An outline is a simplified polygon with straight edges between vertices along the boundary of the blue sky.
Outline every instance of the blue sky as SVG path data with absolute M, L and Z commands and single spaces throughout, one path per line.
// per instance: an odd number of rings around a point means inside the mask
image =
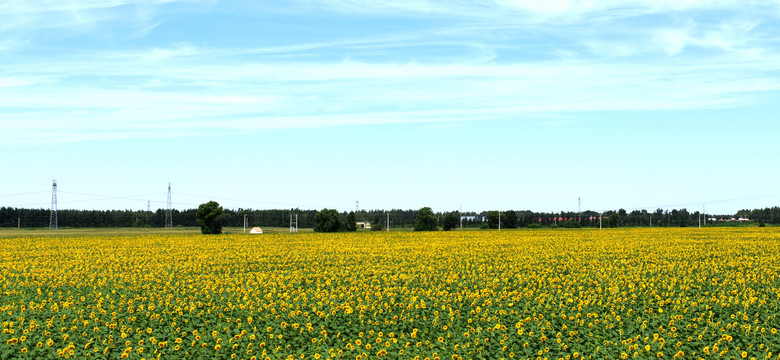
M 0 206 L 49 208 L 51 180 L 57 178 L 59 209 L 128 209 L 165 208 L 167 184 L 172 183 L 174 208 L 186 209 L 212 199 L 229 208 L 356 208 L 376 209 L 432 207 L 435 211 L 508 209 L 550 211 L 576 211 L 578 196 L 584 209 L 685 208 L 727 214 L 741 209 L 780 205 L 778 154 L 780 73 L 780 4 L 776 1 L 629 0 L 625 1 L 522 0 L 440 1 L 359 1 L 75 0 L 39 1 L 13 0 L 0 3 L 0 149 L 4 162 L 0 186 Z

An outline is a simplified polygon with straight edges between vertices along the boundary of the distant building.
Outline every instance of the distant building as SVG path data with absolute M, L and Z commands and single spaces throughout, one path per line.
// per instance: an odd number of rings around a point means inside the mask
M 371 224 L 368 222 L 356 222 L 357 229 L 358 228 L 363 229 L 371 229 Z

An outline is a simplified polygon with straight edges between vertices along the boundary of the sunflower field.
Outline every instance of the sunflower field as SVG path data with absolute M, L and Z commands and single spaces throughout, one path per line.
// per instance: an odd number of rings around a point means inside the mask
M 574 229 L 432 232 L 387 232 L 324 234 L 86 236 L 1 237 L 0 290 L 0 359 L 361 359 L 691 359 L 780 359 L 780 228 L 644 229 Z

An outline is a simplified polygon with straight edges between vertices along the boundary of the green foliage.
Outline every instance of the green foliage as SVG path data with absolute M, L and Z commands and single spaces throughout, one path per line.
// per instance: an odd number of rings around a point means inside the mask
M 531 223 L 526 226 L 526 227 L 530 229 L 538 229 L 542 228 L 542 225 L 538 223 Z
M 416 220 L 415 231 L 438 231 L 438 221 L 435 215 L 430 207 L 424 207 L 419 210 L 417 214 Z
M 196 213 L 196 219 L 201 228 L 201 234 L 222 234 L 222 225 L 226 218 L 223 208 L 215 201 L 210 201 L 200 205 Z
M 487 223 L 490 229 L 498 229 L 499 225 L 499 216 L 500 216 L 498 211 L 491 211 L 486 214 Z
M 342 224 L 342 231 L 349 232 L 354 232 L 357 230 L 357 226 L 355 214 L 352 210 L 347 215 L 345 219 Z
M 501 219 L 501 227 L 504 228 L 509 228 L 513 229 L 517 228 L 518 222 L 518 216 L 516 212 L 512 210 L 510 210 L 503 213 Z
M 315 216 L 315 221 L 314 232 L 337 232 L 342 229 L 343 225 L 342 222 L 341 217 L 338 211 L 334 209 L 328 209 L 326 208 L 318 212 Z
M 575 220 L 568 220 L 562 224 L 562 227 L 567 228 L 581 228 L 581 225 L 579 221 Z
M 117 228 L 130 227 L 143 228 L 147 227 L 160 228 L 165 227 L 166 209 L 147 210 L 89 210 L 59 209 L 59 228 Z M 249 225 L 254 226 L 288 228 L 291 214 L 298 215 L 299 228 L 313 228 L 315 224 L 314 218 L 318 210 L 292 209 L 224 209 L 225 218 L 222 227 L 243 227 L 245 214 Z M 691 213 L 684 209 L 676 209 L 636 210 L 628 211 L 620 209 L 616 212 L 620 217 L 619 226 L 624 227 L 669 227 L 690 226 L 698 223 L 698 212 Z M 780 207 L 739 211 L 735 214 L 704 214 L 707 218 L 706 225 L 715 227 L 720 226 L 736 227 L 757 226 L 762 220 L 766 226 L 780 225 Z M 50 209 L 27 209 L 0 206 L 0 228 L 48 228 Z M 522 227 L 532 223 L 539 223 L 544 227 L 554 224 L 556 218 L 581 218 L 582 227 L 599 227 L 599 222 L 602 212 L 587 210 L 580 212 L 562 212 L 548 213 L 526 210 L 516 212 L 519 218 L 517 225 Z M 413 228 L 416 224 L 417 209 L 395 210 L 375 210 L 355 212 L 356 219 L 373 223 L 385 223 L 388 213 L 393 223 L 393 228 Z M 173 226 L 200 227 L 196 217 L 197 207 L 189 209 L 172 209 Z M 463 212 L 464 217 L 462 221 L 464 227 L 478 228 L 483 221 L 485 213 L 477 212 Z M 511 212 L 501 212 L 501 228 L 511 228 Z M 616 211 L 608 211 L 603 214 L 603 227 L 609 227 L 608 217 Z M 751 221 L 728 221 L 732 218 L 747 218 Z M 437 214 L 443 217 L 447 213 Z M 346 215 L 342 214 L 342 222 Z
M 482 223 L 479 228 L 483 230 L 489 229 L 489 225 L 486 223 Z
M 384 231 L 384 224 L 380 222 L 376 222 L 378 223 L 372 223 L 371 230 L 372 231 Z
M 607 220 L 607 227 L 618 227 L 620 224 L 621 217 L 618 213 L 614 213 L 608 217 Z
M 458 227 L 459 223 L 459 218 L 456 212 L 451 212 L 446 214 L 443 220 L 443 230 L 446 231 L 452 230 Z

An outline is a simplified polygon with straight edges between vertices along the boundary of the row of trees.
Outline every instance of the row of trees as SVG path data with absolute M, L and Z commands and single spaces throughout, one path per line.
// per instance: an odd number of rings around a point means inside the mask
M 344 216 L 335 209 L 328 209 L 326 208 L 316 214 L 315 219 L 314 232 L 353 232 L 357 230 L 357 224 L 354 212 L 350 212 Z
M 640 210 L 628 211 L 621 209 L 602 213 L 592 211 L 574 212 L 536 212 L 528 210 L 500 212 L 501 228 L 511 228 L 533 226 L 566 226 L 599 227 L 600 216 L 603 227 L 630 226 L 669 226 L 673 227 L 696 226 L 701 215 L 698 211 L 690 212 L 686 209 L 658 210 L 652 211 Z M 66 210 L 58 210 L 58 223 L 61 227 L 84 228 L 115 227 L 163 227 L 165 223 L 165 210 L 147 211 L 119 210 Z M 291 216 L 297 216 L 299 228 L 317 228 L 317 216 L 324 211 L 292 209 L 259 210 L 249 209 L 223 209 L 222 226 L 243 227 L 245 216 L 250 226 L 289 227 Z M 422 210 L 394 210 L 362 210 L 358 212 L 339 212 L 335 210 L 328 210 L 330 222 L 327 228 L 339 231 L 352 231 L 352 225 L 356 222 L 370 222 L 373 228 L 385 228 L 389 219 L 391 228 L 415 228 L 418 224 L 418 216 Z M 434 212 L 427 207 L 423 215 L 428 223 L 436 223 L 437 228 L 450 229 L 458 227 L 476 227 L 499 228 L 499 211 L 473 212 Z M 29 228 L 49 226 L 50 210 L 0 207 L 0 227 L 20 227 Z M 757 222 L 769 224 L 780 224 L 780 206 L 765 209 L 741 210 L 733 215 L 706 215 L 720 219 L 747 218 Z M 173 225 L 191 227 L 200 225 L 197 221 L 197 209 L 177 210 L 173 209 Z
M 747 210 L 747 209 L 738 211 L 733 218 L 747 218 L 760 223 L 776 224 L 780 224 L 780 207 L 774 207 L 770 208 Z
M 155 211 L 113 210 L 73 210 L 65 209 L 58 211 L 58 222 L 60 227 L 83 228 L 122 227 L 164 227 L 166 211 L 162 208 Z M 223 226 L 242 227 L 246 216 L 248 224 L 253 226 L 284 227 L 289 226 L 290 215 L 298 215 L 298 223 L 301 228 L 312 228 L 317 210 L 285 209 L 264 210 L 242 209 L 224 209 Z M 50 220 L 50 209 L 31 209 L 4 207 L 0 207 L 0 227 L 16 227 L 31 228 L 48 227 Z M 194 227 L 199 225 L 196 214 L 198 209 L 177 210 L 173 208 L 172 215 L 174 226 Z

